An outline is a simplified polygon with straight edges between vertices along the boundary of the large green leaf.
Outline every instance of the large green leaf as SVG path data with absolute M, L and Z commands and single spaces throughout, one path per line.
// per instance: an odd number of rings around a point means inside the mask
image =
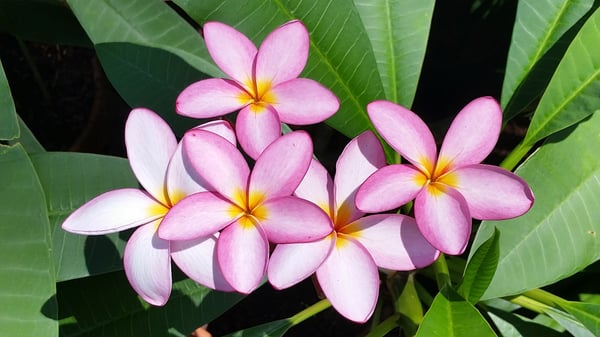
M 43 191 L 32 164 L 23 148 L 19 144 L 12 147 L 0 146 L 0 256 L 2 260 L 0 264 L 0 336 L 57 336 L 58 331 L 56 323 L 53 319 L 57 312 L 56 303 L 53 299 L 55 292 L 55 282 L 49 226 Z
M 470 258 L 459 286 L 458 291 L 465 299 L 474 304 L 477 303 L 489 285 L 496 270 L 499 254 L 499 245 L 498 247 L 499 234 L 496 229 L 493 235 L 477 248 Z
M 284 0 L 280 1 L 262 0 L 251 0 L 241 3 L 236 0 L 209 0 L 205 1 L 175 0 L 175 2 L 200 24 L 210 20 L 220 21 L 235 27 L 257 44 L 272 30 L 289 20 L 298 19 L 303 21 L 310 33 L 311 45 L 309 59 L 302 76 L 314 79 L 329 88 L 339 97 L 341 105 L 339 111 L 326 122 L 347 136 L 354 136 L 371 127 L 366 111 L 366 105 L 373 100 L 384 98 L 384 91 L 377 69 L 377 65 L 368 36 L 356 9 L 351 1 L 334 0 L 322 1 L 306 1 Z
M 19 126 L 14 103 L 10 90 L 10 89 L 1 61 L 0 62 L 0 140 L 10 140 L 19 137 Z
M 594 0 L 521 0 L 518 5 L 511 43 L 506 66 L 501 98 L 502 105 L 508 110 L 515 110 L 506 108 L 518 87 L 531 72 L 536 64 L 570 27 L 574 25 L 592 6 Z M 530 94 L 528 99 L 533 99 L 535 95 Z M 553 70 L 551 66 L 548 70 L 550 74 Z
M 452 289 L 447 287 L 438 293 L 423 320 L 417 332 L 416 337 L 452 337 L 475 336 L 481 337 L 496 336 L 492 329 L 475 307 L 460 296 Z
M 10 146 L 19 143 L 24 147 L 28 154 L 40 152 L 44 152 L 45 150 L 22 119 L 17 114 L 19 125 L 19 136 L 16 138 L 8 142 Z
M 411 107 L 416 91 L 425 54 L 433 11 L 435 0 L 353 0 L 356 6 L 370 39 L 387 99 L 407 107 Z
M 170 298 L 165 307 L 154 307 L 139 299 L 128 283 L 123 272 L 115 272 L 107 274 L 98 275 L 82 279 L 60 282 L 57 287 L 57 296 L 61 317 L 60 333 L 64 337 L 104 336 L 135 337 L 160 337 L 178 335 L 187 335 L 194 330 L 219 316 L 241 299 L 242 294 L 217 292 L 201 286 L 188 279 L 175 280 Z
M 122 264 L 121 260 L 126 238 L 121 237 L 118 233 L 99 236 L 85 236 L 68 233 L 61 228 L 61 224 L 67 216 L 84 203 L 98 195 L 109 190 L 126 187 L 138 187 L 137 181 L 130 168 L 126 159 L 92 154 L 74 153 L 45 152 L 32 155 L 31 158 L 37 172 L 45 193 L 54 249 L 54 259 L 56 267 L 56 276 L 58 281 L 65 280 L 122 269 Z
M 600 304 L 589 303 L 569 301 L 561 305 L 562 308 L 569 313 L 574 317 L 581 323 L 591 332 L 596 336 L 600 336 Z
M 99 0 L 95 1 L 81 0 L 67 0 L 67 2 L 92 41 L 96 45 L 101 43 L 122 42 L 163 49 L 178 56 L 202 72 L 215 76 L 219 76 L 223 73 L 211 62 L 203 42 L 199 34 L 167 5 L 164 1 L 140 0 L 123 1 L 119 0 Z
M 562 333 L 538 323 L 525 317 L 512 313 L 506 312 L 492 308 L 487 312 L 490 318 L 503 337 L 531 337 L 535 336 L 552 337 L 567 337 L 566 333 Z
M 600 156 L 598 156 L 598 144 L 600 144 L 600 113 L 595 113 L 588 120 L 550 137 L 546 143 L 518 169 L 517 173 L 527 181 L 536 195 L 536 200 L 531 210 L 521 217 L 504 221 L 484 221 L 476 237 L 474 247 L 480 245 L 497 228 L 500 233 L 499 245 L 500 255 L 497 269 L 493 279 L 483 298 L 491 298 L 515 294 L 555 282 L 579 271 L 600 258 L 600 221 Z
M 532 144 L 555 132 L 574 124 L 581 120 L 596 110 L 600 108 L 600 55 L 600 7 L 588 19 L 570 45 L 555 72 L 536 110 L 524 140 L 524 144 Z
M 550 307 L 545 310 L 545 313 L 557 322 L 575 337 L 595 337 L 584 325 L 571 315 L 557 309 Z

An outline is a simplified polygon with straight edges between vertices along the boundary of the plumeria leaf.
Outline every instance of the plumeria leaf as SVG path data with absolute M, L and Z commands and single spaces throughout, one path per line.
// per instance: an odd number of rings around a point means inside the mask
M 498 267 L 489 287 L 482 298 L 487 299 L 520 293 L 527 290 L 549 284 L 578 272 L 600 258 L 597 238 L 600 232 L 600 210 L 597 206 L 600 202 L 600 158 L 597 153 L 597 146 L 600 142 L 600 113 L 595 113 L 585 121 L 560 132 L 549 138 L 547 142 L 515 172 L 528 182 L 537 198 L 530 212 L 518 218 L 498 222 L 492 221 L 483 221 L 475 240 L 474 249 L 479 246 L 497 229 L 500 233 Z
M 566 337 L 566 333 L 561 333 L 551 328 L 529 319 L 513 313 L 507 312 L 493 308 L 490 308 L 487 312 L 491 320 L 503 337 L 524 337 L 533 336 L 556 337 Z
M 0 175 L 0 255 L 2 259 L 0 266 L 0 304 L 0 336 L 58 336 L 57 322 L 53 320 L 58 312 L 54 298 L 55 290 L 55 281 L 50 230 L 43 191 L 33 166 L 22 146 L 16 145 L 12 147 L 0 146 L 0 167 L 2 171 Z
M 394 0 L 390 1 L 354 0 L 355 4 L 370 40 L 384 87 L 386 99 L 407 107 L 411 106 L 415 95 L 427 44 L 435 0 Z
M 580 322 L 573 316 L 562 311 L 548 306 L 544 313 L 549 316 L 557 322 L 569 332 L 572 336 L 577 337 L 594 337 L 594 335 Z
M 496 335 L 489 325 L 475 307 L 459 295 L 451 288 L 445 287 L 435 298 L 431 306 L 427 312 L 417 332 L 416 337 L 450 337 L 469 336 L 492 337 Z
M 243 296 L 233 293 L 216 292 L 201 286 L 188 279 L 175 280 L 170 298 L 165 307 L 154 307 L 141 300 L 131 288 L 123 272 L 113 272 L 108 274 L 98 275 L 78 280 L 72 280 L 59 283 L 57 287 L 58 304 L 61 309 L 61 323 L 60 328 L 61 336 L 68 337 L 84 336 L 88 337 L 109 335 L 126 337 L 149 336 L 160 337 L 173 335 L 177 332 L 181 335 L 187 335 L 198 327 L 216 318 L 240 300 Z
M 45 150 L 22 119 L 17 115 L 19 123 L 19 137 L 9 141 L 9 145 L 14 145 L 20 143 L 24 148 L 28 154 L 31 154 L 40 152 L 44 152 Z
M 292 326 L 292 322 L 288 319 L 282 319 L 263 324 L 250 328 L 242 330 L 227 335 L 224 337 L 282 337 Z
M 233 26 L 245 34 L 258 45 L 269 32 L 291 19 L 300 19 L 306 26 L 310 35 L 310 44 L 309 59 L 306 67 L 300 76 L 310 78 L 319 82 L 334 92 L 340 99 L 340 110 L 326 122 L 351 138 L 370 127 L 365 108 L 367 103 L 375 99 L 384 98 L 384 91 L 377 69 L 377 65 L 368 36 L 356 9 L 351 2 L 320 1 L 296 1 L 288 0 L 277 2 L 257 0 L 248 1 L 242 6 L 235 0 L 216 0 L 204 1 L 176 0 L 175 3 L 197 22 L 202 24 L 208 21 L 220 21 Z
M 569 301 L 561 304 L 562 308 L 569 313 L 585 326 L 586 328 L 596 336 L 600 336 L 600 304 L 589 303 Z
M 137 182 L 126 159 L 92 154 L 45 152 L 35 154 L 31 157 L 46 196 L 48 215 L 50 222 L 57 281 L 60 281 L 123 269 L 121 260 L 126 238 L 117 233 L 99 236 L 86 236 L 68 233 L 60 227 L 66 217 L 80 206 L 98 195 L 109 190 L 126 187 L 138 187 Z
M 6 76 L 3 69 L 2 63 L 0 61 L 0 140 L 10 140 L 19 137 L 19 124 L 14 103 Z
M 600 45 L 598 37 L 600 33 L 600 7 L 588 19 L 570 45 L 555 72 L 536 110 L 524 140 L 524 144 L 533 144 L 543 138 L 578 122 L 596 110 L 600 105 L 600 98 L 597 94 L 600 90 Z
M 470 259 L 465 270 L 463 278 L 458 288 L 458 292 L 469 302 L 475 304 L 483 294 L 489 285 L 496 270 L 499 256 L 499 245 L 498 247 L 499 233 L 496 229 L 492 236 L 479 246 Z
M 512 117 L 528 103 L 541 93 L 547 83 L 563 53 L 569 41 L 562 41 L 561 37 L 591 8 L 594 0 L 577 0 L 573 1 L 557 0 L 526 0 L 519 1 L 503 84 L 501 99 L 505 114 L 508 118 Z M 559 42 L 564 45 L 559 47 L 560 52 L 549 53 L 550 49 Z M 533 70 L 544 63 L 544 71 Z M 531 79 L 531 83 L 526 82 Z

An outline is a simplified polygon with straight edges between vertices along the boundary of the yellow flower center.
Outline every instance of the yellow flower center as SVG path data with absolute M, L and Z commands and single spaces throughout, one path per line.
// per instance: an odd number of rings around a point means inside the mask
M 245 90 L 239 95 L 238 99 L 244 104 L 249 104 L 251 110 L 256 113 L 264 111 L 267 106 L 276 103 L 276 98 L 274 94 L 271 90 L 271 82 L 259 80 L 260 81 L 249 80 L 244 83 Z
M 254 226 L 259 222 L 267 218 L 268 214 L 267 208 L 262 204 L 266 198 L 266 197 L 263 193 L 254 191 L 248 194 L 244 191 L 239 189 L 234 197 L 234 204 L 232 204 L 229 210 L 230 217 L 239 219 L 240 224 L 245 227 Z
M 444 158 L 439 158 L 435 165 L 428 160 L 420 160 L 425 169 L 426 170 L 420 169 L 421 174 L 417 174 L 414 178 L 416 183 L 421 186 L 425 186 L 433 194 L 445 193 L 444 192 L 447 186 L 456 187 L 458 184 L 458 177 L 451 169 L 451 162 Z

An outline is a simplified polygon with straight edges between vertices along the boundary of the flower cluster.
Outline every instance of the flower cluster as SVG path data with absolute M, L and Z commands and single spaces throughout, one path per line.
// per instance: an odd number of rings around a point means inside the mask
M 303 125 L 322 122 L 339 110 L 339 101 L 331 91 L 311 79 L 298 78 L 306 64 L 309 48 L 308 32 L 300 21 L 290 21 L 269 34 L 258 49 L 245 35 L 222 23 L 208 22 L 203 28 L 206 45 L 215 62 L 230 79 L 207 79 L 192 84 L 181 92 L 175 105 L 179 114 L 199 118 L 210 118 L 237 111 L 235 129 L 226 121 L 216 120 L 188 130 L 179 143 L 167 123 L 151 110 L 136 108 L 129 114 L 125 130 L 127 153 L 131 167 L 143 189 L 122 189 L 106 192 L 83 205 L 65 220 L 62 227 L 69 232 L 89 235 L 110 233 L 136 227 L 125 248 L 124 268 L 130 284 L 144 300 L 155 305 L 165 305 L 171 291 L 171 260 L 191 279 L 211 289 L 249 293 L 259 286 L 265 277 L 277 289 L 287 288 L 313 275 L 335 309 L 350 320 L 365 323 L 373 313 L 379 294 L 379 269 L 406 271 L 424 267 L 434 262 L 440 253 L 459 254 L 465 250 L 471 228 L 471 219 L 503 219 L 521 215 L 532 206 L 533 195 L 526 183 L 511 172 L 480 163 L 494 147 L 501 127 L 501 110 L 492 98 L 481 98 L 472 102 L 459 113 L 449 130 L 438 155 L 433 136 L 423 121 L 412 112 L 391 102 L 377 100 L 366 107 L 377 132 L 409 163 L 387 165 L 382 146 L 373 132 L 366 131 L 350 141 L 337 161 L 335 178 L 314 158 L 311 138 L 305 131 L 294 131 L 282 136 L 281 123 Z M 398 208 L 414 199 L 414 216 L 382 212 Z M 249 165 L 245 155 L 253 159 L 253 167 Z

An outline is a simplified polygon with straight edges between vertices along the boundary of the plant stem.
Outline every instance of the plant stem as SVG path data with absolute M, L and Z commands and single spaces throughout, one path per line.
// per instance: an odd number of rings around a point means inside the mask
M 324 299 L 299 312 L 293 316 L 288 319 L 292 327 L 300 323 L 322 311 L 330 307 L 331 303 L 326 299 Z
M 545 313 L 550 307 L 562 310 L 561 306 L 568 301 L 564 299 L 541 289 L 533 289 L 515 297 L 510 299 L 510 301 L 532 311 L 539 313 Z
M 526 145 L 521 141 L 513 150 L 513 151 L 508 154 L 505 159 L 501 162 L 500 167 L 504 168 L 510 171 L 512 171 L 517 165 L 531 149 L 534 145 Z
M 397 321 L 400 317 L 400 314 L 396 313 L 396 314 L 392 315 L 375 327 L 371 329 L 371 331 L 364 337 L 382 337 L 392 330 L 398 327 L 398 325 Z
M 438 259 L 434 262 L 433 266 L 434 272 L 435 270 L 436 279 L 439 290 L 441 290 L 447 285 L 451 284 L 448 266 L 445 257 L 445 256 L 442 252 Z

